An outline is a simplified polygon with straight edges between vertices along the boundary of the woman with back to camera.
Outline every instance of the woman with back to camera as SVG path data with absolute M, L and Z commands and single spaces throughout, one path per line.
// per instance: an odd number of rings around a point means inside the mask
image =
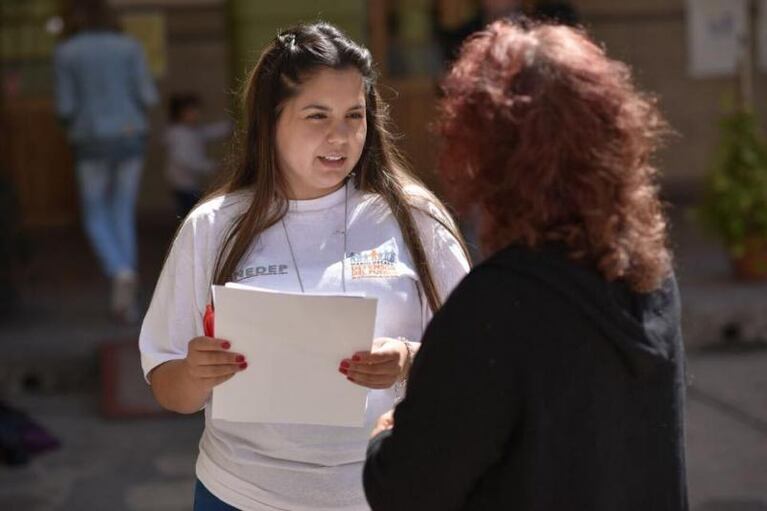
M 85 231 L 104 272 L 111 280 L 111 310 L 116 319 L 130 323 L 139 321 L 138 284 L 138 256 L 136 234 L 135 207 L 140 185 L 149 128 L 148 109 L 158 102 L 157 91 L 140 43 L 120 30 L 116 14 L 105 0 L 77 0 L 67 9 L 65 38 L 56 48 L 54 55 L 56 113 L 65 126 L 75 156 L 75 167 Z
M 445 81 L 438 127 L 443 139 L 441 170 L 459 206 L 478 205 L 482 215 L 482 242 L 490 257 L 465 278 L 430 324 L 410 374 L 406 395 L 393 414 L 383 415 L 371 441 L 364 476 L 367 497 L 374 511 L 499 510 L 678 511 L 687 509 L 683 422 L 684 408 L 684 357 L 679 321 L 679 298 L 667 245 L 666 224 L 654 181 L 658 170 L 649 162 L 665 126 L 653 101 L 634 87 L 628 67 L 610 58 L 582 32 L 562 26 L 540 25 L 523 26 L 500 20 L 469 39 Z
M 143 368 L 158 402 L 174 412 L 193 413 L 205 407 L 206 422 L 196 468 L 195 510 L 224 509 L 273 510 L 368 510 L 360 480 L 368 434 L 378 416 L 392 407 L 397 397 L 397 383 L 406 377 L 426 322 L 469 268 L 461 240 L 442 204 L 408 173 L 400 162 L 387 129 L 386 109 L 376 90 L 370 53 L 328 24 L 321 23 L 288 28 L 265 48 L 245 87 L 246 112 L 241 162 L 225 184 L 190 213 L 180 228 L 161 274 L 140 335 Z M 214 419 L 207 403 L 213 387 L 248 369 L 248 363 L 228 341 L 204 334 L 204 313 L 210 302 L 210 285 L 234 282 L 288 292 L 364 293 L 379 300 L 372 351 L 352 354 L 329 369 L 352 384 L 369 388 L 364 427 L 352 428 L 288 424 L 237 423 Z

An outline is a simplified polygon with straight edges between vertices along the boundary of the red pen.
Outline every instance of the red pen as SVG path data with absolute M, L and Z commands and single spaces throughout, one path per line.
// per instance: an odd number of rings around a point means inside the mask
M 203 319 L 204 335 L 208 337 L 214 337 L 214 309 L 212 304 L 208 304 L 206 307 Z

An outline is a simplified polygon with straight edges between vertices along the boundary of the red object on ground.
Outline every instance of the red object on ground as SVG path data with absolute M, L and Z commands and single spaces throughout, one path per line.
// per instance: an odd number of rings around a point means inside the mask
M 100 390 L 100 404 L 102 414 L 108 418 L 117 419 L 169 415 L 156 401 L 140 370 L 141 361 L 136 339 L 125 339 L 123 340 L 106 340 L 99 348 Z

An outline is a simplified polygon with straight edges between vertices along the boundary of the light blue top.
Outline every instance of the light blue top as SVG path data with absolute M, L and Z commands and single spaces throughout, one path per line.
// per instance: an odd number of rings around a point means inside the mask
M 59 45 L 56 49 L 54 57 L 56 84 L 56 108 L 58 116 L 67 124 L 69 139 L 77 146 L 87 146 L 106 141 L 127 140 L 142 140 L 148 131 L 147 110 L 158 101 L 158 94 L 146 63 L 142 48 L 136 40 L 120 33 L 107 31 L 86 31 L 72 37 Z

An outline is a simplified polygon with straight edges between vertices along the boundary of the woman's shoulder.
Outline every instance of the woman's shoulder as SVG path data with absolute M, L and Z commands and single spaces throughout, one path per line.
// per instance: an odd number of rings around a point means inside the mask
M 419 184 L 410 184 L 405 187 L 404 192 L 407 203 L 410 208 L 417 226 L 422 233 L 431 232 L 440 240 L 453 242 L 458 235 L 460 231 L 456 222 L 446 207 L 431 190 Z
M 435 194 L 422 185 L 417 183 L 408 183 L 402 189 L 405 202 L 409 207 L 421 210 L 428 211 L 433 208 L 438 208 L 441 202 L 436 198 Z M 360 195 L 360 203 L 364 205 L 369 205 L 376 204 L 385 205 L 386 201 L 381 195 L 375 192 L 358 192 Z
M 98 54 L 108 52 L 112 53 L 115 51 L 132 52 L 136 54 L 143 52 L 143 48 L 135 38 L 118 32 L 108 31 L 84 31 L 68 37 L 56 45 L 54 52 L 54 57 L 60 60 L 63 58 L 68 59 L 89 59 L 94 53 Z
M 251 191 L 241 190 L 225 193 L 211 197 L 198 204 L 188 215 L 184 221 L 182 229 L 191 229 L 195 231 L 202 229 L 219 229 L 230 225 L 233 220 L 241 215 L 246 211 L 250 204 L 252 196 Z
M 403 206 L 408 207 L 417 226 L 421 230 L 435 229 L 452 233 L 458 233 L 457 224 L 446 207 L 431 190 L 419 183 L 413 182 L 405 185 L 402 190 Z M 385 218 L 393 218 L 391 208 L 383 196 L 375 192 L 357 192 L 359 197 L 357 205 L 358 213 L 362 213 L 366 216 L 372 216 L 378 219 Z
M 431 216 L 444 217 L 449 217 L 442 204 L 433 192 L 424 186 L 418 183 L 410 183 L 404 187 L 403 191 L 408 205 L 413 209 Z
M 409 208 L 416 226 L 421 233 L 431 232 L 442 237 L 453 237 L 459 230 L 455 221 L 445 206 L 432 191 L 419 183 L 413 182 L 405 185 L 402 190 L 402 194 L 404 202 L 403 206 Z M 393 217 L 390 207 L 382 196 L 376 193 L 367 192 L 362 194 L 360 205 L 363 211 L 376 217 Z

